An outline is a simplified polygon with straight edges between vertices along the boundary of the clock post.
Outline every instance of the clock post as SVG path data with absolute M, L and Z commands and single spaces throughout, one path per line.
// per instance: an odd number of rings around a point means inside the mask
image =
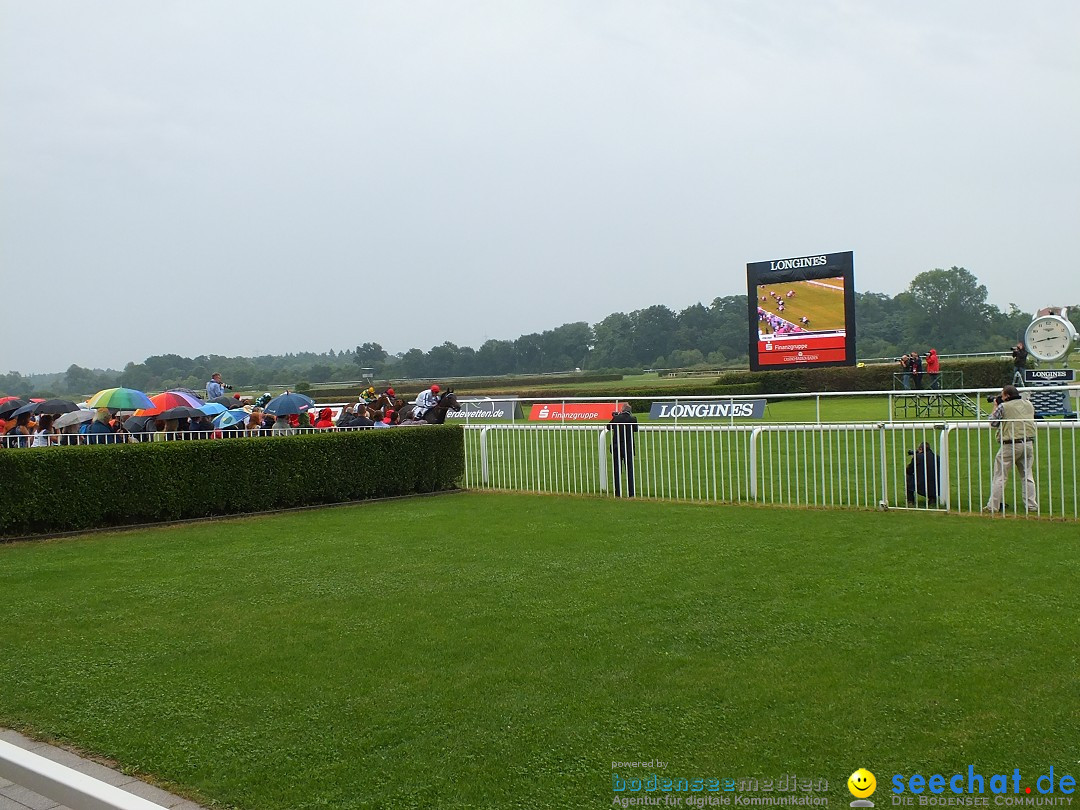
M 1069 355 L 1073 350 L 1077 341 L 1077 331 L 1068 318 L 1066 308 L 1048 307 L 1038 311 L 1025 332 L 1025 346 L 1029 354 L 1041 364 L 1061 363 L 1060 371 L 1051 368 L 1024 371 L 1020 382 L 1027 387 L 1048 386 L 1072 383 L 1075 372 L 1067 368 Z M 1035 407 L 1037 417 L 1059 415 L 1069 418 L 1076 418 L 1076 414 L 1068 406 L 1069 398 L 1066 391 L 1041 392 L 1031 391 L 1030 398 Z

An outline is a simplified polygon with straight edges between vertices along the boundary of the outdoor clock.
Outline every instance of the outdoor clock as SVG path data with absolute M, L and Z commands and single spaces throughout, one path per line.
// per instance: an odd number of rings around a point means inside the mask
M 1030 354 L 1037 360 L 1047 362 L 1061 360 L 1069 354 L 1077 337 L 1077 331 L 1067 317 L 1067 311 L 1063 308 L 1050 314 L 1039 314 L 1032 321 L 1025 331 L 1025 346 Z

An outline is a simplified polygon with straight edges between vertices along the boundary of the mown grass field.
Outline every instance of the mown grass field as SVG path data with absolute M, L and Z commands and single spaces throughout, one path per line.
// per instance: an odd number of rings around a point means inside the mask
M 663 759 L 671 777 L 801 776 L 828 779 L 830 803 L 848 802 L 843 780 L 859 765 L 875 771 L 882 786 L 892 772 L 953 773 L 973 762 L 984 773 L 1076 773 L 1076 673 L 1080 648 L 1073 587 L 1080 575 L 1076 527 L 913 514 L 771 509 L 508 495 L 463 494 L 0 547 L 0 722 L 81 747 L 207 801 L 240 808 L 397 807 L 555 808 L 612 806 L 612 761 Z

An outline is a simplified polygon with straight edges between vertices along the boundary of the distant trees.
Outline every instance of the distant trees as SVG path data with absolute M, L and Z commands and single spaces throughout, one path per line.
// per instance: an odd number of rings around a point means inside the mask
M 323 382 L 360 379 L 360 368 L 374 368 L 376 377 L 429 378 L 565 371 L 581 368 L 592 370 L 733 365 L 746 364 L 748 331 L 746 295 L 732 295 L 689 306 L 678 312 L 660 304 L 627 313 L 613 312 L 595 324 L 575 322 L 508 340 L 487 340 L 477 349 L 447 341 L 426 351 L 416 348 L 391 356 L 377 341 L 367 341 L 350 350 L 240 358 L 213 355 L 188 358 L 173 354 L 151 356 L 141 363 L 128 363 L 122 372 L 102 372 L 71 365 L 65 373 L 24 377 L 15 372 L 0 377 L 0 393 L 27 396 L 39 391 L 59 389 L 63 394 L 80 397 L 117 384 L 151 392 L 184 386 L 200 391 L 212 372 L 221 372 L 225 381 L 241 387 L 295 385 L 297 381 Z M 940 353 L 1005 350 L 1021 338 L 1032 315 L 1011 304 L 1006 312 L 989 303 L 987 290 L 969 270 L 957 266 L 926 271 L 914 277 L 905 291 L 895 296 L 872 292 L 856 292 L 857 349 L 860 357 L 890 357 L 911 350 L 938 349 Z M 1080 305 L 1071 308 L 1070 316 L 1080 327 Z

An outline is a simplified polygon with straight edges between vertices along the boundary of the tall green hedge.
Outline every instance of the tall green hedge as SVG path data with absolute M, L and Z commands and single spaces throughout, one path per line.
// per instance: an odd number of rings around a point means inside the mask
M 353 431 L 297 436 L 0 450 L 0 478 L 5 492 L 0 504 L 0 537 L 7 537 L 222 515 L 454 489 L 464 472 L 464 445 L 461 427 L 451 426 Z
M 761 386 L 761 393 L 806 393 L 811 392 L 893 390 L 893 374 L 901 370 L 898 362 L 863 366 L 843 366 L 819 368 L 795 368 L 763 372 L 734 371 L 721 374 L 717 379 L 715 386 L 725 386 L 756 383 Z M 941 372 L 963 372 L 963 386 L 969 388 L 998 387 L 1011 381 L 1013 365 L 1010 358 L 993 357 L 941 361 Z M 715 393 L 707 386 L 702 386 L 701 393 Z M 924 386 L 928 384 L 928 378 L 924 375 Z
M 662 400 L 678 397 L 855 391 L 893 390 L 893 375 L 900 370 L 899 364 L 877 364 L 863 367 L 851 366 L 816 368 L 796 368 L 754 372 L 747 370 L 727 371 L 715 377 L 688 378 L 680 385 L 634 385 L 618 391 L 618 397 L 645 397 Z M 985 388 L 998 387 L 1011 381 L 1013 365 L 1010 358 L 981 358 L 977 359 L 942 361 L 941 372 L 963 372 L 963 386 L 969 388 Z M 564 397 L 611 399 L 614 395 L 609 385 L 593 393 L 586 388 L 517 390 L 515 394 L 523 398 L 554 400 Z M 640 401 L 633 404 L 635 409 L 648 410 L 650 402 Z M 924 375 L 923 386 L 929 385 L 929 379 Z

